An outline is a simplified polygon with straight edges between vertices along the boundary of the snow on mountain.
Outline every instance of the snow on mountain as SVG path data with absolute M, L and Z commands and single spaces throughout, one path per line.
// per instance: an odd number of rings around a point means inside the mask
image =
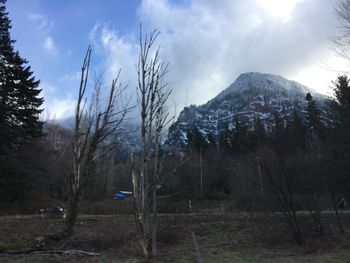
M 233 129 L 232 117 L 237 116 L 240 121 L 252 128 L 254 123 L 254 118 L 259 118 L 268 131 L 271 127 L 275 112 L 278 112 L 286 120 L 290 118 L 294 110 L 303 114 L 305 113 L 305 94 L 310 92 L 322 108 L 326 97 L 307 87 L 294 81 L 289 80 L 277 75 L 254 72 L 242 74 L 228 87 L 207 103 L 199 106 L 192 105 L 183 109 L 175 123 L 169 128 L 168 139 L 168 144 L 181 148 L 187 147 L 187 132 L 195 127 L 204 135 L 210 133 L 214 136 L 217 136 L 223 123 L 227 123 Z
M 211 134 L 216 138 L 224 123 L 228 124 L 231 129 L 234 129 L 233 117 L 237 116 L 240 121 L 246 124 L 251 128 L 253 127 L 255 118 L 259 118 L 267 130 L 271 129 L 274 118 L 274 113 L 278 112 L 282 118 L 289 119 L 295 109 L 303 115 L 305 112 L 305 96 L 309 91 L 317 101 L 318 105 L 322 107 L 326 97 L 309 88 L 294 81 L 291 81 L 277 75 L 250 72 L 242 74 L 228 87 L 212 99 L 205 104 L 198 106 L 192 105 L 183 109 L 176 122 L 170 126 L 167 138 L 167 143 L 172 146 L 181 151 L 187 147 L 187 135 L 190 130 L 196 127 L 203 135 Z M 138 153 L 140 145 L 139 124 L 126 121 L 119 127 L 118 132 L 114 138 L 117 143 L 118 153 L 119 158 L 127 158 L 130 154 L 131 148 Z M 67 119 L 53 121 L 57 124 L 69 130 L 73 130 L 74 118 L 67 118 Z

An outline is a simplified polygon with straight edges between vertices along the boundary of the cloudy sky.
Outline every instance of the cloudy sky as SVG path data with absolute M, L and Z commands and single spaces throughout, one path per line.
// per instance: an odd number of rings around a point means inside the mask
M 145 31 L 159 29 L 161 33 L 157 43 L 161 49 L 161 56 L 170 63 L 168 81 L 173 93 L 169 104 L 177 106 L 178 112 L 184 105 L 205 103 L 234 81 L 242 73 L 252 71 L 278 74 L 306 85 L 321 93 L 330 94 L 330 85 L 340 71 L 347 70 L 347 64 L 335 54 L 331 40 L 337 32 L 337 21 L 333 10 L 338 0 L 151 0 L 49 0 L 8 0 L 7 7 L 12 24 L 12 37 L 17 40 L 15 45 L 23 57 L 28 59 L 36 76 L 41 82 L 45 104 L 50 116 L 58 119 L 67 117 L 73 114 L 75 96 L 77 92 L 80 68 L 85 51 L 90 43 L 93 47 L 93 72 L 104 72 L 106 86 L 121 68 L 122 69 L 121 82 L 129 85 L 127 93 L 135 99 L 139 23 L 142 22 Z

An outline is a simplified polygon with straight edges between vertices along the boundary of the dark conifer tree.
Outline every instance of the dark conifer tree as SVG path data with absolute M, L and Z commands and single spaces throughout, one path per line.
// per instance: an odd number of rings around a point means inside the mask
M 272 125 L 270 137 L 273 138 L 277 139 L 284 136 L 285 130 L 285 121 L 282 117 L 279 112 L 275 111 L 273 116 L 274 116 L 273 124 Z
M 232 149 L 234 153 L 243 153 L 252 150 L 253 143 L 253 139 L 250 135 L 248 131 L 248 127 L 238 119 L 238 118 L 237 114 L 234 118 L 233 122 L 234 126 L 232 142 Z
M 219 134 L 218 143 L 219 149 L 223 152 L 227 154 L 232 152 L 232 133 L 227 123 L 224 123 L 221 128 Z
M 279 112 L 275 111 L 274 114 L 274 122 L 273 126 L 272 131 L 275 135 L 280 135 L 284 132 L 285 124 L 284 120 L 281 116 Z
M 350 127 L 350 79 L 345 75 L 343 75 L 338 77 L 336 81 L 332 84 L 334 84 L 333 92 L 334 90 L 334 98 L 332 99 L 330 104 L 332 116 L 335 122 L 335 125 L 339 127 Z
M 261 121 L 259 117 L 255 117 L 254 122 L 254 133 L 255 141 L 257 145 L 261 145 L 264 141 L 265 142 L 267 136 L 265 128 Z
M 213 149 L 215 149 L 217 145 L 216 140 L 213 134 L 209 133 L 208 132 L 206 139 L 207 137 L 207 140 L 208 148 Z
M 347 76 L 343 75 L 338 77 L 334 84 L 334 97 L 330 103 L 331 115 L 334 119 L 333 132 L 332 132 L 335 143 L 334 152 L 334 161 L 335 165 L 333 169 L 337 176 L 336 185 L 334 185 L 338 192 L 344 192 L 348 194 L 350 190 L 350 135 L 350 81 Z
M 40 108 L 43 102 L 43 98 L 38 97 L 41 91 L 38 87 L 40 82 L 35 78 L 27 61 L 20 56 L 18 51 L 15 51 L 13 45 L 15 41 L 11 39 L 10 33 L 11 23 L 5 6 L 6 0 L 0 0 L 0 151 L 17 145 L 22 142 L 37 136 L 41 135 L 42 129 L 42 123 L 39 119 L 39 114 L 43 111 Z
M 296 147 L 302 149 L 305 147 L 305 143 L 306 129 L 305 123 L 299 113 L 295 110 L 293 112 L 292 119 L 289 123 L 289 139 L 295 146 Z
M 319 109 L 316 104 L 316 101 L 315 101 L 310 93 L 306 93 L 306 104 L 307 102 L 306 109 L 306 120 L 307 128 L 309 133 L 314 133 L 320 137 L 322 137 L 322 136 L 324 132 L 324 128 L 321 119 L 321 113 Z
M 189 131 L 187 136 L 188 140 L 188 143 L 190 150 L 193 150 L 197 152 L 204 151 L 206 151 L 205 150 L 207 146 L 207 142 L 205 138 L 201 132 L 199 131 L 197 127 L 195 127 Z
M 275 111 L 274 114 L 274 122 L 272 126 L 271 133 L 269 137 L 271 145 L 281 157 L 283 155 L 287 152 L 288 142 L 287 144 L 288 138 L 287 134 L 288 132 L 288 127 L 286 127 L 285 122 L 285 121 L 282 117 L 279 112 Z
M 11 22 L 6 11 L 6 0 L 0 0 L 0 199 L 9 200 L 15 200 L 23 197 L 25 192 L 29 189 L 30 185 L 28 172 L 24 170 L 23 160 L 20 160 L 20 152 L 16 150 L 31 139 L 42 134 L 42 123 L 39 119 L 39 115 L 41 111 L 40 107 L 43 103 L 43 99 L 39 97 L 41 91 L 38 87 L 40 82 L 35 79 L 27 60 L 23 59 L 14 48 L 15 41 L 10 37 Z

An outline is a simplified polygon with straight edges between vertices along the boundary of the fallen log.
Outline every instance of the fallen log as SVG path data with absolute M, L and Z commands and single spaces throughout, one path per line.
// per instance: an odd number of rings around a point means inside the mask
M 92 252 L 80 250 L 44 250 L 40 251 L 33 251 L 32 255 L 33 254 L 46 255 L 54 254 L 67 255 L 82 255 L 93 256 L 97 256 L 101 254 L 93 252 Z

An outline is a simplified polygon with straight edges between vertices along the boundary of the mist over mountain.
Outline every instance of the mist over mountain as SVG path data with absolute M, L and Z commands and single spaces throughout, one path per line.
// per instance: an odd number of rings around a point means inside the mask
M 286 121 L 290 119 L 294 111 L 298 112 L 301 116 L 305 116 L 305 108 L 306 104 L 305 97 L 306 93 L 311 93 L 318 103 L 321 108 L 322 108 L 327 97 L 297 82 L 283 78 L 282 76 L 255 72 L 242 73 L 233 83 L 215 97 L 204 104 L 198 106 L 192 105 L 183 109 L 179 115 L 178 119 L 170 127 L 167 136 L 167 143 L 181 150 L 186 148 L 187 144 L 187 135 L 190 130 L 197 128 L 205 137 L 209 134 L 216 138 L 225 123 L 231 129 L 235 129 L 234 125 L 233 118 L 237 117 L 240 122 L 248 126 L 249 129 L 253 129 L 255 120 L 259 119 L 267 131 L 271 130 L 276 112 Z M 118 143 L 118 152 L 126 158 L 132 149 L 138 151 L 140 139 L 138 132 L 139 128 L 137 124 L 132 121 L 126 121 L 121 126 L 115 138 Z M 74 118 L 70 117 L 65 119 L 50 121 L 68 130 L 72 130 L 74 125 Z
M 187 144 L 187 133 L 192 129 L 197 128 L 204 136 L 210 135 L 217 137 L 224 124 L 228 124 L 230 129 L 234 129 L 233 117 L 237 117 L 240 122 L 248 126 L 249 130 L 253 128 L 255 119 L 259 119 L 262 123 L 267 131 L 271 130 L 273 123 L 275 113 L 277 113 L 286 121 L 290 119 L 294 111 L 303 116 L 305 115 L 305 94 L 310 93 L 322 108 L 327 97 L 297 82 L 289 80 L 277 75 L 254 72 L 248 72 L 240 75 L 231 85 L 205 104 L 198 106 L 192 105 L 183 109 L 175 123 L 169 128 L 168 143 L 183 149 Z

